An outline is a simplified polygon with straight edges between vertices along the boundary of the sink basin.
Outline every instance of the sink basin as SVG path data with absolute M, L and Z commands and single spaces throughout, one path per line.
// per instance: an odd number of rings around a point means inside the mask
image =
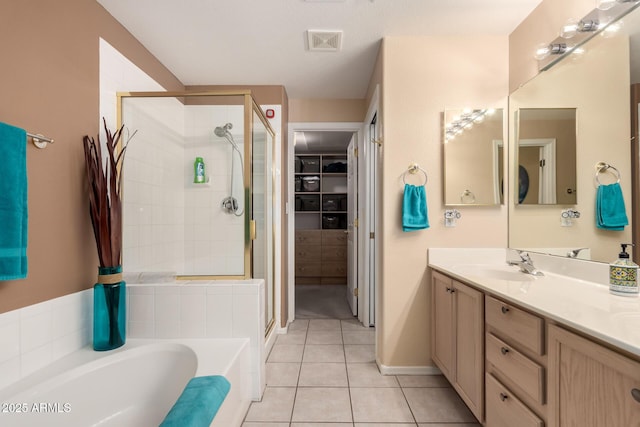
M 456 270 L 463 274 L 470 276 L 504 281 L 519 282 L 526 282 L 535 280 L 535 276 L 524 273 L 514 269 L 490 267 L 476 266 L 467 266 L 456 269 Z

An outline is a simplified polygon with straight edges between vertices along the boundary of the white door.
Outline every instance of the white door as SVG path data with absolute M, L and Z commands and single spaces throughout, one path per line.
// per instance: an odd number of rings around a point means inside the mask
M 357 287 L 358 280 L 357 275 L 358 268 L 357 247 L 357 226 L 356 222 L 358 209 L 357 186 L 357 142 L 354 134 L 347 148 L 347 191 L 348 197 L 347 220 L 347 299 L 353 315 L 357 316 L 358 312 Z

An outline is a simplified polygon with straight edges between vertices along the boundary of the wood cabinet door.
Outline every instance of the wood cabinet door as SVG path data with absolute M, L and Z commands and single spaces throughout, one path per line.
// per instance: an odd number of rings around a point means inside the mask
M 640 427 L 640 362 L 633 360 L 600 345 L 554 325 L 549 325 L 549 357 L 548 361 L 549 381 L 549 427 L 568 427 L 572 426 L 589 427 Z
M 455 350 L 454 345 L 453 302 L 453 285 L 451 279 L 434 271 L 432 271 L 432 359 L 451 383 L 453 384 L 455 380 L 454 366 Z
M 483 420 L 484 403 L 484 294 L 479 291 L 454 280 L 452 284 L 455 319 L 455 381 L 454 386 L 470 409 L 479 420 Z

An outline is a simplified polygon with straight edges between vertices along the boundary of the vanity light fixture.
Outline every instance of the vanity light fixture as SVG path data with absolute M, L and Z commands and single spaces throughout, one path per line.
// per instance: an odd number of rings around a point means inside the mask
M 485 116 L 493 114 L 496 109 L 476 109 L 474 110 L 465 108 L 460 116 L 455 116 L 452 122 L 445 125 L 445 143 L 455 138 L 455 136 L 461 134 L 463 131 L 471 129 L 475 123 L 481 123 L 485 118 Z
M 536 48 L 533 56 L 538 60 L 538 71 L 544 71 L 563 58 L 574 52 L 582 53 L 579 47 L 597 34 L 608 35 L 615 31 L 614 26 L 619 25 L 619 19 L 634 9 L 640 6 L 640 0 L 597 0 L 597 7 L 579 20 L 571 19 L 561 28 L 559 37 L 549 43 L 540 44 Z M 571 44 L 567 43 L 567 39 L 572 39 Z

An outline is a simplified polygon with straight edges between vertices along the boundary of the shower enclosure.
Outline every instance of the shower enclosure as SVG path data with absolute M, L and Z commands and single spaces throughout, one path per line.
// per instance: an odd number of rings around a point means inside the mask
M 123 269 L 128 272 L 173 272 L 179 279 L 194 280 L 261 278 L 265 280 L 265 318 L 268 332 L 274 321 L 274 267 L 273 200 L 274 179 L 273 172 L 274 133 L 262 111 L 252 98 L 250 91 L 191 93 L 145 92 L 118 94 L 118 121 L 125 126 L 125 135 L 136 132 L 127 149 L 123 178 Z M 204 182 L 195 182 L 195 158 L 204 160 Z

